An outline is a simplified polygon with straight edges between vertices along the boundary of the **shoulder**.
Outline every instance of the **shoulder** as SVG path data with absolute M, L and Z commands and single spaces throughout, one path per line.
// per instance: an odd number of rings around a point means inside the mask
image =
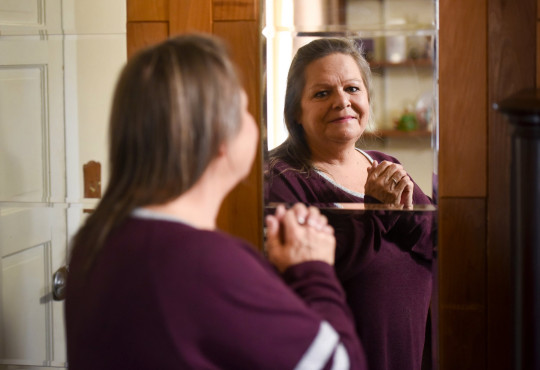
M 260 283 L 268 279 L 275 280 L 279 277 L 273 268 L 254 247 L 245 241 L 220 231 L 198 229 L 182 223 L 157 220 L 132 220 L 130 229 L 147 229 L 138 233 L 138 240 L 131 240 L 135 245 L 123 242 L 126 247 L 135 247 L 138 251 L 136 259 L 139 263 L 139 268 L 146 270 L 156 289 L 156 295 L 168 296 L 172 290 L 188 292 L 196 288 L 198 292 L 197 297 L 221 296 L 226 292 L 233 295 L 246 290 L 246 282 L 256 282 Z
M 325 189 L 327 185 L 320 176 L 314 171 L 305 172 L 300 170 L 281 160 L 272 163 L 271 169 L 265 171 L 264 186 L 264 198 L 266 202 L 284 202 L 288 203 L 299 202 L 317 203 L 323 201 L 321 196 L 329 192 Z
M 265 186 L 267 189 L 272 188 L 279 188 L 285 186 L 297 185 L 298 183 L 303 182 L 309 177 L 307 173 L 302 172 L 287 162 L 281 159 L 276 159 L 268 162 L 265 166 L 264 174 Z
M 291 176 L 295 177 L 302 176 L 306 176 L 307 175 L 306 171 L 301 171 L 287 161 L 282 159 L 272 159 L 265 164 L 265 177 L 286 176 Z
M 177 271 L 181 265 L 188 265 L 190 260 L 195 264 L 188 269 L 195 274 L 195 268 L 201 272 L 205 265 L 209 265 L 242 259 L 247 259 L 255 261 L 261 261 L 262 257 L 258 256 L 254 248 L 244 241 L 219 231 L 203 230 L 196 228 L 184 223 L 173 221 L 130 218 L 120 229 L 111 236 L 110 245 L 122 245 L 147 256 L 148 260 L 161 270 L 169 269 Z

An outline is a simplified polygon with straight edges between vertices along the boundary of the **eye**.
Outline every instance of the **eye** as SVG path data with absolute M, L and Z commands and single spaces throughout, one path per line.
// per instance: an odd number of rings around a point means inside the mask
M 314 94 L 314 97 L 317 98 L 323 98 L 327 96 L 328 95 L 328 91 L 324 90 L 320 91 L 319 91 Z
M 347 92 L 356 93 L 354 92 L 359 92 L 360 90 L 360 88 L 356 86 L 350 86 L 345 89 Z

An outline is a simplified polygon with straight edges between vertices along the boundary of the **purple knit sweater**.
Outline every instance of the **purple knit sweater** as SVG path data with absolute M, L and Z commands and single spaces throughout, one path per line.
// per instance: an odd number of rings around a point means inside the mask
M 322 262 L 307 262 L 291 267 L 281 276 L 246 243 L 219 232 L 203 231 L 177 221 L 139 217 L 130 218 L 110 236 L 90 272 L 83 275 L 80 271 L 83 262 L 80 248 L 71 257 L 65 311 L 66 319 L 68 362 L 71 369 L 291 369 L 297 366 L 327 368 L 341 364 L 343 368 L 366 369 L 365 360 L 343 292 L 331 266 Z

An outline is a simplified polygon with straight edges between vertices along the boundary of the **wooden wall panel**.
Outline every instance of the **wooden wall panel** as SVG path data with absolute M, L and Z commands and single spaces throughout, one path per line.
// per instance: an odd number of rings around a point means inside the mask
M 261 44 L 260 43 L 260 38 L 258 34 L 258 25 L 254 22 L 216 22 L 214 25 L 214 34 L 222 38 L 228 42 L 233 60 L 238 67 L 240 76 L 244 84 L 248 97 L 250 97 L 249 104 L 249 109 L 257 121 L 260 116 L 261 101 L 253 99 L 260 95 L 261 77 L 260 62 L 259 64 Z
M 189 32 L 201 32 L 212 33 L 212 5 L 211 0 L 170 0 L 170 5 L 169 9 L 170 13 L 170 34 L 172 35 Z
M 442 198 L 439 203 L 440 239 L 443 243 L 439 247 L 439 267 L 438 271 L 439 289 L 439 352 L 440 370 L 468 369 L 481 370 L 486 369 L 485 351 L 486 347 L 486 293 L 485 289 L 486 279 L 485 199 L 481 198 L 469 198 L 463 199 L 451 198 Z
M 439 196 L 444 197 L 486 197 L 486 144 L 487 76 L 486 0 L 440 0 L 440 20 L 439 43 L 440 52 L 439 65 L 439 94 L 440 108 L 439 113 L 440 131 L 439 175 L 443 178 L 439 185 Z
M 127 21 L 168 21 L 169 17 L 169 0 L 128 0 L 126 6 L 127 4 Z
M 534 87 L 536 82 L 536 52 L 530 52 L 537 47 L 536 39 L 537 15 L 537 0 L 517 0 L 511 3 L 500 0 L 490 0 L 488 10 L 488 35 L 488 64 L 489 68 L 488 93 L 489 104 L 488 111 L 489 126 L 488 147 L 488 221 L 487 288 L 488 296 L 487 329 L 488 339 L 487 356 L 489 369 L 500 370 L 513 368 L 513 307 L 514 291 L 512 283 L 512 250 L 510 230 L 511 221 L 510 217 L 511 207 L 510 201 L 511 183 L 510 173 L 511 159 L 511 129 L 509 123 L 502 114 L 493 109 L 491 105 L 504 99 L 522 89 Z
M 169 34 L 168 26 L 168 22 L 128 22 L 126 31 L 127 33 L 127 50 L 128 58 L 130 57 L 139 50 L 146 47 L 159 42 L 167 38 Z
M 487 369 L 486 348 L 487 344 L 486 321 L 486 268 L 487 241 L 486 236 L 487 159 L 487 112 L 488 108 L 487 91 L 487 2 L 492 0 L 482 0 L 471 2 L 467 0 L 439 0 L 440 14 L 439 49 L 439 126 L 440 140 L 439 163 L 439 271 L 438 279 L 439 293 L 439 360 L 440 370 L 460 369 L 465 370 Z
M 261 142 L 253 169 L 247 179 L 238 185 L 225 200 L 218 218 L 218 226 L 249 241 L 256 246 L 262 247 L 262 231 L 263 227 L 262 212 L 263 203 L 262 194 L 263 183 L 262 178 L 262 163 Z M 213 33 L 228 42 L 233 59 L 237 66 L 249 99 L 249 110 L 258 123 L 262 114 L 260 108 L 261 104 L 260 93 L 261 84 L 260 57 L 260 40 L 258 23 L 253 21 L 245 22 L 215 22 L 213 26 Z
M 258 1 L 246 0 L 235 1 L 229 0 L 213 0 L 213 17 L 214 21 L 225 20 L 230 20 L 253 21 L 257 19 L 258 5 Z
M 538 55 L 538 0 L 518 0 L 512 3 L 502 0 L 485 0 L 476 2 L 440 0 L 440 68 L 439 72 L 440 112 L 440 209 L 440 271 L 439 284 L 441 369 L 512 369 L 513 324 L 512 313 L 513 294 L 512 281 L 512 254 L 510 238 L 510 128 L 504 118 L 493 109 L 493 104 L 521 89 L 534 86 L 539 79 L 537 75 Z M 474 208 L 474 203 L 484 201 L 485 214 L 477 207 L 476 216 L 467 223 L 460 222 L 456 209 L 467 211 L 466 204 Z M 477 265 L 483 276 L 477 276 L 477 272 L 463 273 L 462 268 L 464 263 Z M 484 231 L 478 230 L 479 240 L 472 238 L 475 222 L 484 222 Z M 457 244 L 463 253 L 463 262 L 453 255 Z M 484 311 L 475 296 L 483 291 Z M 482 249 L 484 254 L 484 262 L 480 261 Z M 456 279 L 449 278 L 455 272 Z M 468 352 L 463 344 L 470 346 Z
M 445 308 L 440 310 L 440 320 L 447 325 L 440 325 L 440 338 L 441 357 L 439 370 L 492 370 L 486 367 L 485 342 L 486 338 L 485 333 L 485 313 L 477 310 L 472 310 Z
M 536 43 L 536 87 L 540 87 L 540 17 L 537 21 Z M 540 5 L 538 7 L 540 10 Z

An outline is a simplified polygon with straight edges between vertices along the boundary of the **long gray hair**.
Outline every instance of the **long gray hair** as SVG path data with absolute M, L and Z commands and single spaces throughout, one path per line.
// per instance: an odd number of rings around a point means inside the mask
M 202 175 L 211 161 L 217 156 L 220 145 L 235 136 L 239 132 L 241 121 L 241 86 L 234 67 L 222 42 L 214 37 L 200 34 L 193 34 L 172 38 L 141 52 L 128 61 L 117 83 L 111 113 L 109 130 L 110 180 L 103 198 L 73 239 L 73 249 L 83 247 L 89 268 L 110 233 L 126 219 L 134 208 L 152 204 L 163 204 L 178 197 L 192 187 Z

